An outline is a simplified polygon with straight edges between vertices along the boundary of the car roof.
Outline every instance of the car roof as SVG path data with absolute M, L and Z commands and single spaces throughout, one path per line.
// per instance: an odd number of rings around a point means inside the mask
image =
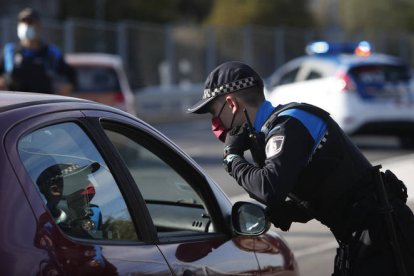
M 34 105 L 42 103 L 53 102 L 91 102 L 82 99 L 57 95 L 41 93 L 20 92 L 10 91 L 0 91 L 0 112 L 18 106 L 25 106 Z
M 91 65 L 100 65 L 117 67 L 122 65 L 122 58 L 118 55 L 103 53 L 69 53 L 65 54 L 65 60 L 69 63 L 73 65 L 74 64 Z

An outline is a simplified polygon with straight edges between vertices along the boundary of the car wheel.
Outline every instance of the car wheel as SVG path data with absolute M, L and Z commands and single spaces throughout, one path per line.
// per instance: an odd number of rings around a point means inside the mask
M 402 148 L 409 149 L 414 149 L 414 135 L 405 135 L 400 137 L 400 144 Z

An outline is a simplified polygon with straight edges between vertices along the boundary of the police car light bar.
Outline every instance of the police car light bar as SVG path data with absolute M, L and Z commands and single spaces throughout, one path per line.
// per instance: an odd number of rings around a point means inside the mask
M 310 43 L 306 47 L 306 53 L 309 55 L 325 55 L 348 54 L 355 54 L 361 56 L 368 56 L 371 54 L 372 48 L 370 43 L 366 41 L 362 41 L 357 43 L 329 43 L 325 41 L 318 41 Z

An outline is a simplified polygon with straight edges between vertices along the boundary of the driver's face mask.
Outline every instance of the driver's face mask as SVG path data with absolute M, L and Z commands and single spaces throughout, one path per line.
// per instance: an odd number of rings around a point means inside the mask
M 36 31 L 33 25 L 28 24 L 24 23 L 19 23 L 17 29 L 17 34 L 19 39 L 22 40 L 31 40 L 35 39 L 36 35 Z
M 229 129 L 226 129 L 223 123 L 220 118 L 220 116 L 226 104 L 226 102 L 225 101 L 218 114 L 218 115 L 212 118 L 212 130 L 214 134 L 220 141 L 224 143 L 228 132 L 232 127 L 235 116 L 235 114 L 233 114 L 233 115 L 230 127 Z

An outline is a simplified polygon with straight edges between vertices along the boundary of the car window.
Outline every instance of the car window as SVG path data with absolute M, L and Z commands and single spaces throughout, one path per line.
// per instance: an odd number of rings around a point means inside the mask
M 357 84 L 358 92 L 364 99 L 377 98 L 391 98 L 403 96 L 408 94 L 410 89 L 409 85 L 410 75 L 409 67 L 394 65 L 373 64 L 371 65 L 366 65 L 356 66 L 350 69 L 349 73 L 353 80 Z
M 116 92 L 121 90 L 118 78 L 116 72 L 113 68 L 109 67 L 95 66 L 74 66 L 76 73 L 77 77 L 76 88 L 76 92 L 97 92 L 101 93 L 108 92 Z
M 322 74 L 321 73 L 314 70 L 311 70 L 305 78 L 305 80 L 312 80 L 322 78 Z
M 382 84 L 386 82 L 407 82 L 410 78 L 410 72 L 408 68 L 403 66 L 389 65 L 365 65 L 363 66 L 357 66 L 351 69 L 350 72 L 351 75 L 356 81 L 361 82 L 366 85 L 375 84 Z
M 136 133 L 126 133 L 113 130 L 106 128 L 106 133 L 121 155 L 128 167 L 135 182 L 142 194 L 148 208 L 159 237 L 198 234 L 205 232 L 214 232 L 214 228 L 207 210 L 206 204 L 191 184 L 192 179 L 183 176 L 183 170 L 189 174 L 188 170 L 183 169 L 182 161 L 179 156 L 164 146 L 164 148 L 156 141 L 151 141 L 150 137 L 146 136 L 141 136 Z
M 23 164 L 39 191 L 47 208 L 63 232 L 72 237 L 95 240 L 138 240 L 134 225 L 121 193 L 107 165 L 85 132 L 75 123 L 63 123 L 45 127 L 32 132 L 21 138 L 18 143 L 18 151 Z
M 277 85 L 280 85 L 292 83 L 294 82 L 298 72 L 300 68 L 301 67 L 299 67 L 292 70 L 290 71 L 281 76 L 280 80 Z

